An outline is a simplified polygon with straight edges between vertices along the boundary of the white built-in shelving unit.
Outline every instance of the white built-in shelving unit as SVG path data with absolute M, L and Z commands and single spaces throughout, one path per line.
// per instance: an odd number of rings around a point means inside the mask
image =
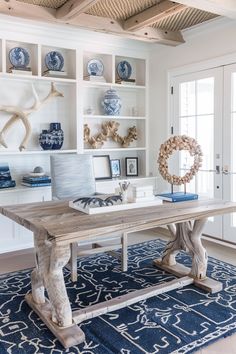
M 98 47 L 86 45 L 83 47 L 70 43 L 63 46 L 58 46 L 58 40 L 52 46 L 47 39 L 46 44 L 39 40 L 34 42 L 14 40 L 5 38 L 0 39 L 0 105 L 11 105 L 25 108 L 33 105 L 32 83 L 41 100 L 49 93 L 52 81 L 58 90 L 65 96 L 54 98 L 37 111 L 31 114 L 29 118 L 32 129 L 32 134 L 26 150 L 22 151 L 18 149 L 25 133 L 24 128 L 20 121 L 10 128 L 4 135 L 8 148 L 0 146 L 0 162 L 8 162 L 13 179 L 17 181 L 17 188 L 0 191 L 0 205 L 47 200 L 50 200 L 50 187 L 38 188 L 23 188 L 20 184 L 23 175 L 32 171 L 35 166 L 39 165 L 43 167 L 46 172 L 50 173 L 49 163 L 51 154 L 76 153 L 89 153 L 95 155 L 109 155 L 111 159 L 120 159 L 122 175 L 126 180 L 124 162 L 126 157 L 138 157 L 139 167 L 139 176 L 133 179 L 134 183 L 155 184 L 155 179 L 149 177 L 148 158 L 148 74 L 148 64 L 147 57 L 138 51 L 132 55 L 121 48 L 99 52 Z M 133 142 L 128 148 L 123 148 L 112 141 L 106 141 L 101 149 L 92 149 L 83 143 L 83 124 L 88 124 L 91 130 L 92 135 L 99 132 L 102 122 L 114 120 L 120 123 L 119 130 L 119 135 L 127 135 L 127 128 L 136 125 L 138 133 L 138 140 Z M 39 144 L 39 134 L 44 129 L 48 129 L 51 122 L 60 122 L 64 133 L 64 143 L 61 150 L 43 150 Z M 23 230 L 1 216 L 0 222 L 6 233 L 11 230 L 13 235 L 11 243 L 0 240 L 0 253 L 32 245 L 32 237 L 26 236 L 22 237 Z M 15 47 L 24 47 L 29 52 L 32 75 L 10 73 L 11 64 L 9 60 L 9 51 Z M 45 67 L 45 56 L 49 51 L 58 51 L 63 55 L 65 76 L 60 75 L 52 77 L 44 76 Z M 110 88 L 115 89 L 122 100 L 122 108 L 119 116 L 108 116 L 104 114 L 101 103 L 105 93 Z M 89 60 L 95 58 L 102 60 L 104 67 L 104 77 L 107 82 L 94 82 L 83 80 L 87 75 L 87 64 Z M 116 65 L 123 60 L 127 60 L 132 66 L 132 78 L 136 78 L 136 85 L 122 84 L 116 83 L 117 77 Z M 104 181 L 97 182 L 97 188 L 103 192 L 112 192 L 120 180 Z M 0 131 L 11 116 L 1 111 Z M 87 114 L 88 107 L 93 109 L 93 114 Z
M 2 89 L 0 89 L 0 104 L 11 105 L 26 107 L 32 105 L 33 98 L 31 85 L 33 84 L 40 98 L 44 98 L 50 90 L 50 82 L 54 82 L 58 90 L 63 93 L 64 98 L 57 98 L 53 99 L 38 111 L 34 112 L 29 119 L 32 127 L 32 135 L 26 150 L 20 152 L 18 148 L 24 133 L 24 128 L 19 122 L 6 133 L 7 148 L 0 146 L 0 156 L 10 156 L 38 155 L 47 156 L 53 153 L 87 153 L 99 154 L 103 152 L 109 153 L 111 158 L 120 158 L 123 163 L 124 157 L 139 157 L 139 176 L 148 176 L 147 141 L 148 118 L 147 107 L 147 63 L 146 58 L 137 58 L 112 54 L 107 54 L 91 51 L 57 47 L 45 45 L 1 39 L 0 76 Z M 102 122 L 115 119 L 120 124 L 119 135 L 126 135 L 128 127 L 136 125 L 138 133 L 138 140 L 133 142 L 128 148 L 123 148 L 111 141 L 107 141 L 101 149 L 93 149 L 83 144 L 83 126 L 86 122 L 91 129 L 91 135 L 99 132 Z M 38 137 L 42 129 L 48 129 L 50 122 L 60 122 L 64 133 L 64 143 L 61 150 L 42 150 L 38 141 Z M 30 66 L 32 70 L 32 75 L 10 73 L 9 51 L 16 46 L 26 48 L 30 56 Z M 47 77 L 42 75 L 46 69 L 45 62 L 45 55 L 52 50 L 58 51 L 63 55 L 65 76 Z M 108 116 L 104 114 L 101 103 L 105 93 L 110 88 L 114 88 L 122 100 L 122 108 L 119 116 Z M 91 82 L 83 79 L 87 74 L 87 64 L 89 60 L 95 58 L 102 60 L 104 67 L 104 77 L 107 82 Z M 136 81 L 136 85 L 122 84 L 116 84 L 117 74 L 116 67 L 121 60 L 128 60 L 132 67 L 132 76 Z M 1 113 L 5 117 L 1 120 L 6 122 L 10 115 Z M 87 114 L 87 108 L 93 108 L 93 114 Z M 124 167 L 122 163 L 122 169 L 124 175 Z

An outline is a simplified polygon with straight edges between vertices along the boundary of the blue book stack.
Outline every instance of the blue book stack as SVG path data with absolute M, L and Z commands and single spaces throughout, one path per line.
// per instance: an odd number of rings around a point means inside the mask
M 198 194 L 190 193 L 178 192 L 174 192 L 176 193 L 165 193 L 156 195 L 160 198 L 160 199 L 171 202 L 179 202 L 184 201 L 197 200 L 198 198 Z
M 14 180 L 12 180 L 8 164 L 6 163 L 1 163 L 0 166 L 0 189 L 5 188 L 9 188 L 17 186 Z
M 37 187 L 50 186 L 51 184 L 51 180 L 50 176 L 46 175 L 40 176 L 35 176 L 25 175 L 27 176 L 23 176 L 22 182 L 21 184 L 25 186 L 32 187 Z

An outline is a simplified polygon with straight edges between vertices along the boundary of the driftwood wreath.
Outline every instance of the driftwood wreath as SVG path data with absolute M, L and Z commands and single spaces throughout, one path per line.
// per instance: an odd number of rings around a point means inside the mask
M 32 90 L 35 101 L 32 107 L 26 108 L 19 107 L 15 106 L 10 106 L 0 105 L 0 111 L 5 112 L 11 114 L 11 116 L 0 132 L 0 144 L 6 148 L 8 147 L 4 139 L 4 135 L 9 129 L 12 125 L 16 123 L 16 121 L 21 120 L 24 126 L 25 130 L 25 135 L 19 147 L 20 152 L 27 147 L 27 144 L 31 134 L 31 125 L 29 119 L 29 115 L 34 112 L 38 110 L 52 98 L 55 97 L 63 97 L 63 94 L 56 90 L 53 81 L 51 84 L 51 89 L 47 96 L 44 99 L 40 100 L 34 86 L 32 85 Z
M 189 183 L 191 179 L 195 176 L 199 169 L 202 165 L 202 151 L 200 146 L 195 139 L 192 138 L 185 135 L 180 136 L 174 136 L 168 139 L 165 143 L 161 145 L 159 153 L 158 161 L 159 165 L 159 171 L 162 177 L 166 180 L 173 185 L 179 185 Z M 194 156 L 194 160 L 193 164 L 188 172 L 182 177 L 170 174 L 168 170 L 168 159 L 174 151 L 178 151 L 185 150 L 189 151 L 190 156 Z
M 92 148 L 97 149 L 95 148 L 100 148 L 104 143 L 106 141 L 110 138 L 114 141 L 118 143 L 123 147 L 125 148 L 129 146 L 132 141 L 137 140 L 137 130 L 135 126 L 128 128 L 128 132 L 127 136 L 121 137 L 117 132 L 120 124 L 118 122 L 112 121 L 108 121 L 101 124 L 101 132 L 93 136 L 90 136 L 90 129 L 87 123 L 84 126 L 84 142 L 89 144 Z

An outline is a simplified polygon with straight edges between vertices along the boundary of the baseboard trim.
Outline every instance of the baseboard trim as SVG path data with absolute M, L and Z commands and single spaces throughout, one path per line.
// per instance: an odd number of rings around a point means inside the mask
M 4 253 L 0 253 L 0 259 L 9 258 L 13 257 L 26 255 L 33 254 L 34 252 L 34 248 L 25 248 L 27 249 L 23 249 L 12 251 L 6 252 Z

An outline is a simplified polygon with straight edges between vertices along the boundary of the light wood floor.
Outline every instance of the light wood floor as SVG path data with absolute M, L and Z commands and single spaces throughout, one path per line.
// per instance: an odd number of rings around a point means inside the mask
M 30 268 L 34 266 L 34 257 L 33 250 L 29 249 L 17 255 L 13 254 L 6 254 L 0 255 L 0 274 L 4 274 L 13 271 Z M 206 348 L 198 351 L 196 354 L 236 354 L 236 334 L 231 336 L 224 339 L 219 340 Z M 236 249 L 231 249 L 231 248 L 215 244 L 209 241 L 203 240 L 203 243 L 207 250 L 208 255 L 235 265 L 236 265 Z M 133 234 L 129 236 L 129 244 L 133 244 L 158 238 L 167 239 L 167 237 L 162 235 L 157 234 L 155 231 L 146 231 L 139 233 Z

